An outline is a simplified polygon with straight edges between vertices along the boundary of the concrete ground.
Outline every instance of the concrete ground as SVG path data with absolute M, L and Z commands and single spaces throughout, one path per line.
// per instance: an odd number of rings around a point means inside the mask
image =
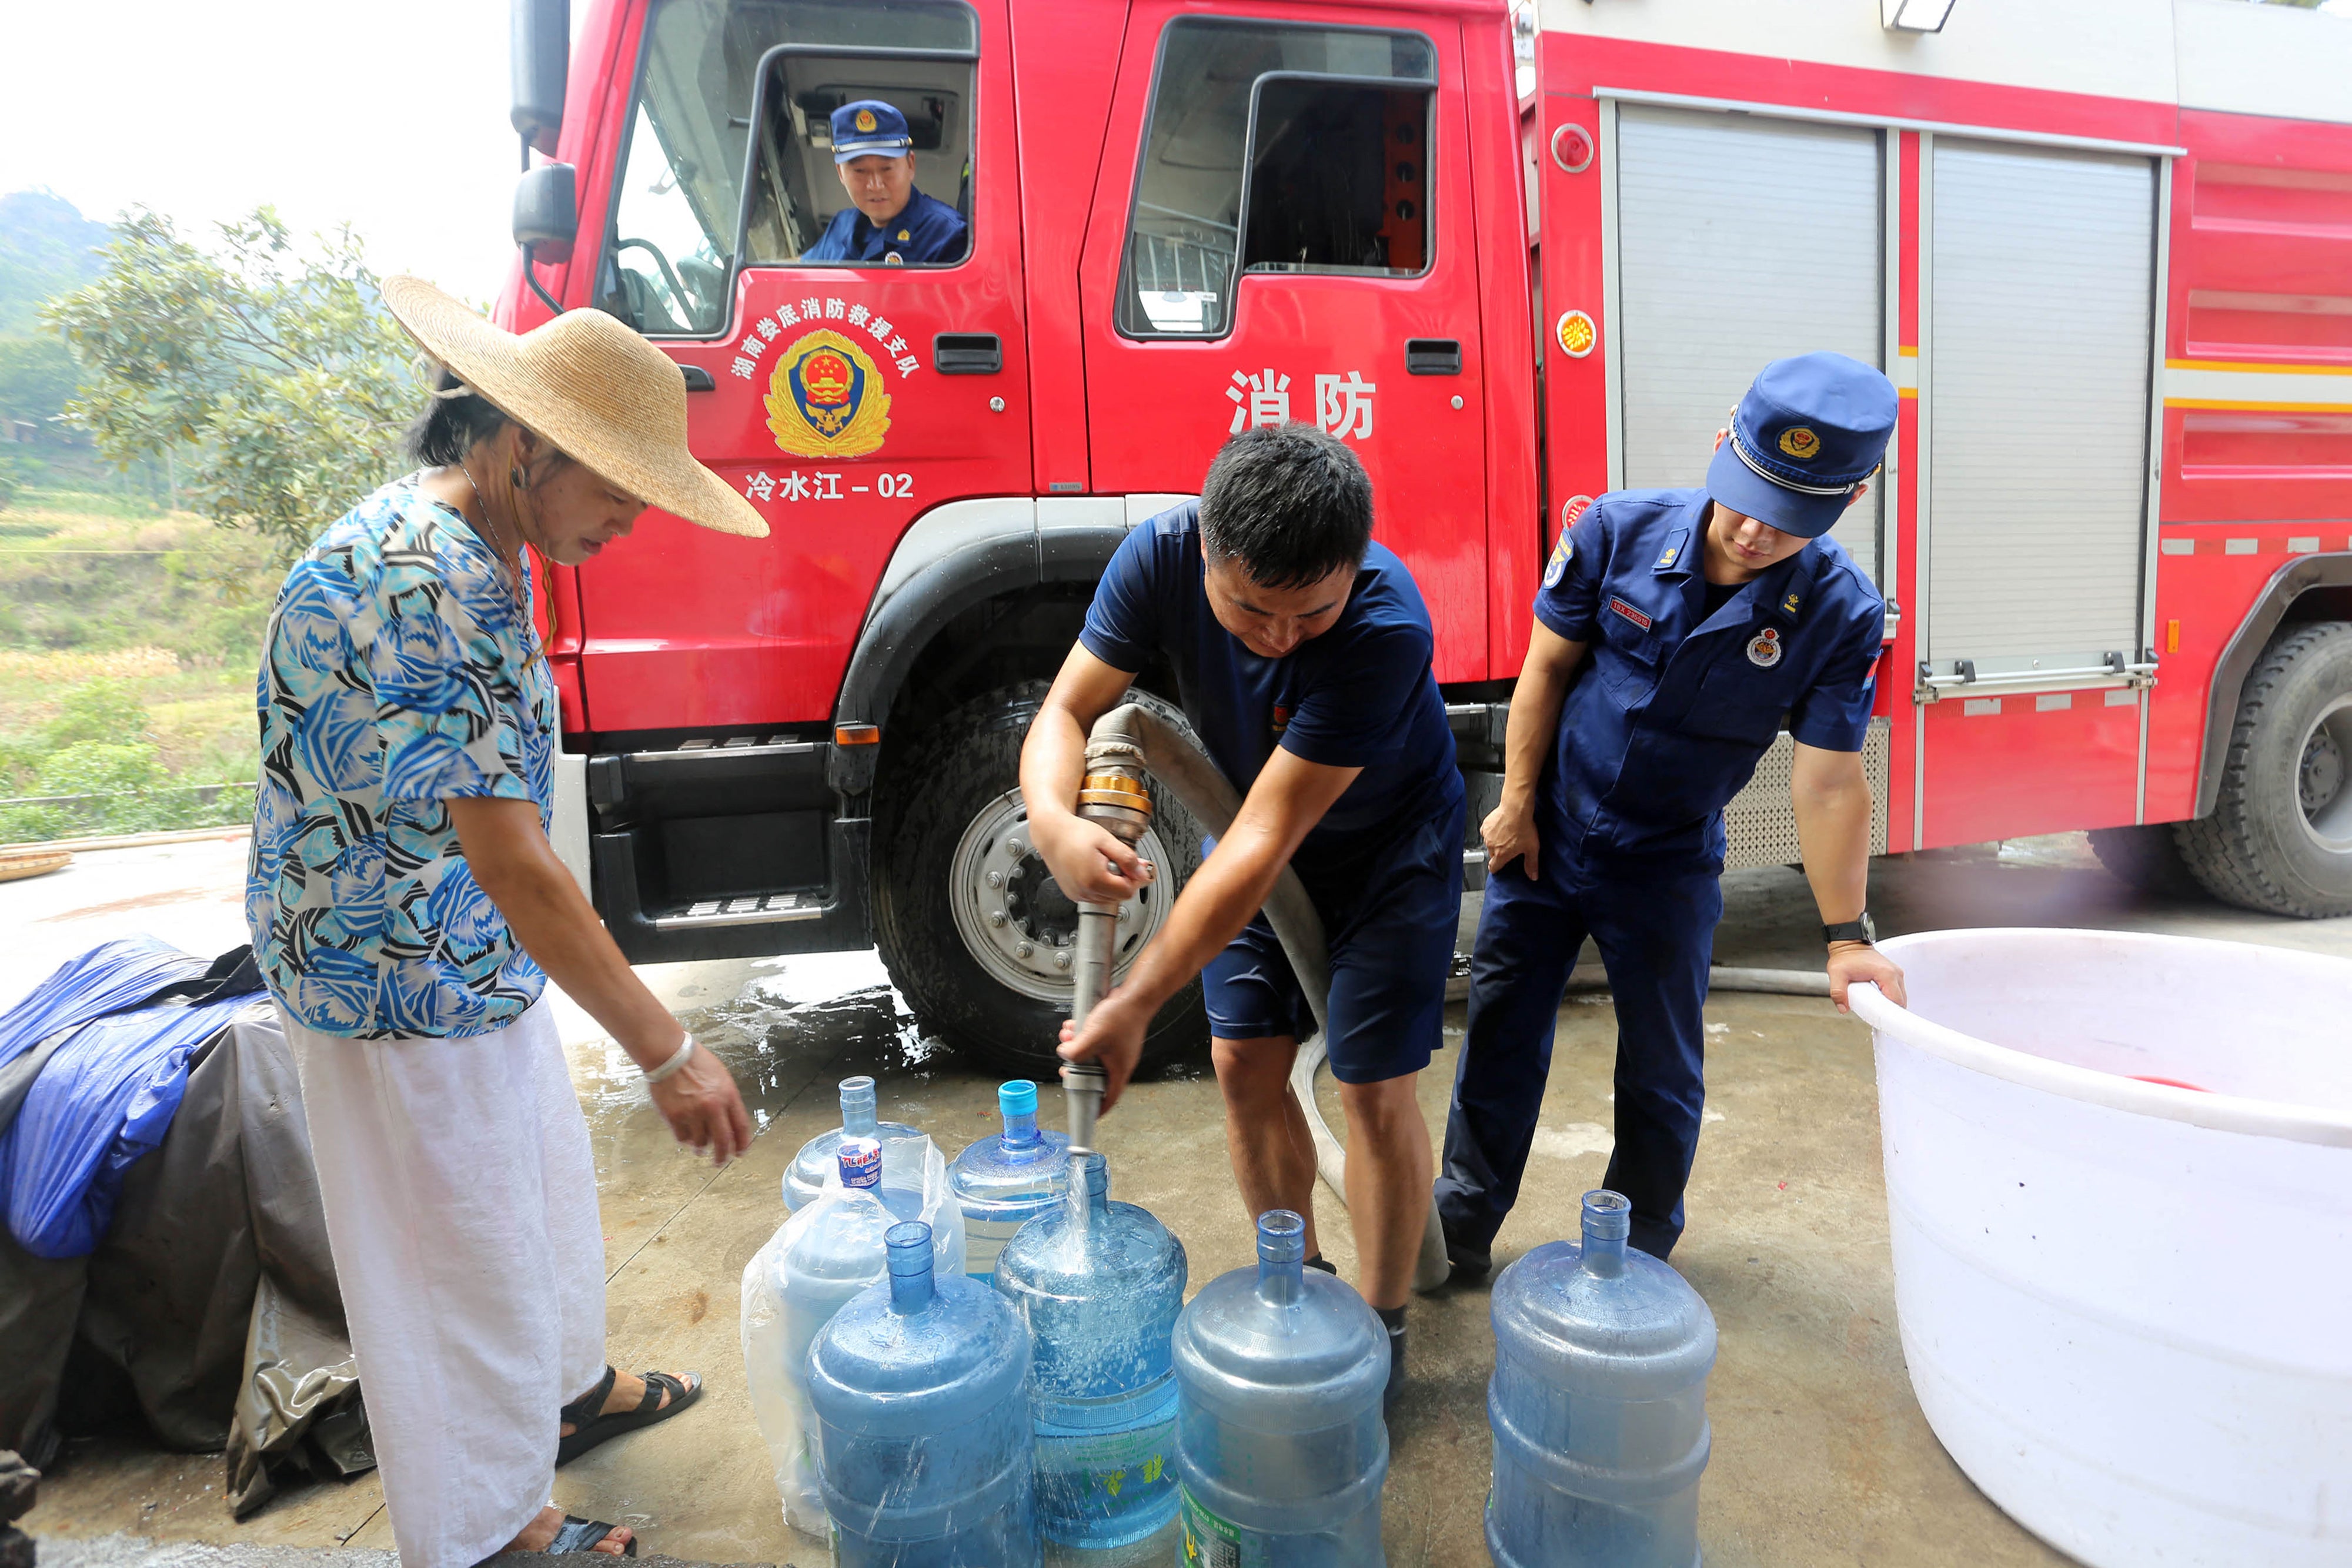
M 1868 1030 L 1814 998 L 1721 995 L 1709 1003 L 1709 1123 L 1689 1194 L 1690 1228 L 1674 1260 L 1715 1311 L 1722 1349 L 1708 1391 L 1715 1449 L 1700 1496 L 1704 1552 L 1717 1568 L 1860 1563 L 1994 1568 L 2064 1561 L 2006 1519 L 1945 1456 L 1912 1398 L 1897 1337 Z M 598 1450 L 558 1476 L 554 1499 L 572 1511 L 634 1525 L 648 1552 L 703 1563 L 824 1563 L 824 1543 L 785 1528 L 745 1399 L 736 1316 L 740 1270 L 783 1218 L 778 1186 L 793 1152 L 836 1120 L 835 1081 L 855 1071 L 879 1079 L 885 1115 L 925 1126 L 950 1153 L 994 1127 L 993 1075 L 921 1038 L 870 954 L 647 968 L 645 975 L 674 1009 L 733 1064 L 761 1132 L 748 1156 L 719 1173 L 674 1145 L 625 1060 L 574 1007 L 562 1006 L 564 1038 L 594 1140 L 606 1236 L 611 1354 L 623 1366 L 701 1369 L 711 1387 L 697 1411 Z M 382 1551 L 393 1542 L 374 1477 L 293 1490 L 240 1526 L 219 1498 L 222 1461 L 111 1437 L 69 1443 L 25 1525 L 37 1536 Z M 2352 955 L 2352 920 L 2295 923 L 2132 894 L 2095 867 L 2079 835 L 1880 862 L 1872 902 L 1885 932 L 1974 925 L 2061 925 L 2168 931 Z M 1413 1308 L 1412 1384 L 1396 1420 L 1384 1517 L 1388 1561 L 1397 1568 L 1485 1563 L 1480 1521 L 1490 1462 L 1483 1398 L 1493 1351 L 1485 1288 L 1446 1289 Z M 145 930 L 199 953 L 241 942 L 242 839 L 87 853 L 63 873 L 0 887 L 0 1006 L 12 1001 L 62 958 L 112 936 Z M 1193 1286 L 1252 1260 L 1251 1232 L 1227 1176 L 1218 1095 L 1202 1061 L 1188 1061 L 1136 1088 L 1102 1133 L 1120 1196 L 1150 1207 L 1186 1244 Z M 1499 1239 L 1496 1268 L 1536 1243 L 1576 1232 L 1579 1195 L 1598 1183 L 1609 1151 L 1614 1022 L 1605 993 L 1569 998 L 1526 1196 Z M 1717 963 L 1817 967 L 1816 916 L 1799 874 L 1773 868 L 1728 876 Z M 1318 1191 L 1325 1250 L 1352 1271 L 1344 1208 Z M 1452 1053 L 1421 1084 L 1433 1133 L 1442 1124 Z M 80 1550 L 96 1564 L 125 1561 L 117 1543 Z M 215 1561 L 164 1551 L 157 1562 Z

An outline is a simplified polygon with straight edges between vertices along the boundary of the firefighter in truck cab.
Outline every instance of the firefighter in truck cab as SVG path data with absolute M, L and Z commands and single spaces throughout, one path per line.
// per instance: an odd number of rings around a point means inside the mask
M 1107 1073 L 1106 1114 L 1118 1100 L 1159 1007 L 1201 975 L 1233 1166 L 1247 1218 L 1286 1208 L 1307 1218 L 1307 1265 L 1324 1269 L 1311 1215 L 1317 1161 L 1303 1108 L 1288 1084 L 1298 1041 L 1314 1032 L 1313 1012 L 1261 907 L 1286 863 L 1297 872 L 1328 935 L 1328 1054 L 1349 1130 L 1347 1181 L 1362 1292 L 1390 1333 L 1391 1400 L 1403 1381 L 1405 1303 L 1429 1211 L 1431 1149 L 1414 1084 L 1439 1045 L 1461 897 L 1465 791 L 1432 663 L 1432 621 L 1414 580 L 1397 556 L 1371 539 L 1374 499 L 1368 476 L 1344 442 L 1307 425 L 1254 427 L 1228 440 L 1210 466 L 1198 500 L 1135 528 L 1107 567 L 1083 628 L 1024 741 L 1020 773 L 1033 841 L 1060 885 L 1076 900 L 1110 904 L 1132 897 L 1150 871 L 1127 844 L 1074 812 L 1088 733 L 1149 662 L 1172 666 L 1185 715 L 1214 762 L 1244 796 L 1239 811 L 1126 976 L 1061 1048 L 1065 1059 L 1097 1061 Z
M 1510 705 L 1502 801 L 1481 824 L 1491 873 L 1474 951 L 1466 1030 L 1435 1194 L 1455 1277 L 1483 1276 L 1528 1162 L 1549 1065 L 1556 1014 L 1580 946 L 1591 936 L 1606 970 L 1619 1021 L 1614 1146 L 1603 1183 L 1632 1201 L 1631 1244 L 1664 1260 L 1678 1238 L 1704 1105 L 1703 1017 L 1726 846 L 1723 812 L 1786 724 L 1794 742 L 1790 789 L 1803 865 L 1822 916 L 1832 998 L 1843 1012 L 1850 985 L 1872 981 L 1902 1004 L 1902 972 L 1874 948 L 1865 903 L 1872 801 L 1862 759 L 1885 616 L 1880 593 L 1827 530 L 1864 494 L 1897 419 L 1897 394 L 1882 372 L 1843 355 L 1819 351 L 1768 364 L 1735 409 L 1700 488 L 1606 493 L 1565 531 L 1542 576 L 1529 648 Z
M 845 103 L 831 114 L 829 124 L 836 172 L 852 204 L 835 214 L 818 240 L 799 258 L 803 262 L 845 262 L 898 266 L 961 260 L 966 249 L 967 224 L 955 208 L 917 190 L 911 133 L 902 112 L 878 99 Z

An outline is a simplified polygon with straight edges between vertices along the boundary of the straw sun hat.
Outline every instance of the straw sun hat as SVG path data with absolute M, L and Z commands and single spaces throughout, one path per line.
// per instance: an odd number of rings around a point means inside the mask
M 383 280 L 381 294 L 394 317 L 429 355 L 505 414 L 604 478 L 654 506 L 717 532 L 766 538 L 768 526 L 750 502 L 689 454 L 685 382 L 677 365 L 636 332 L 601 309 L 570 310 L 522 335 L 506 332 L 420 277 L 397 276 Z

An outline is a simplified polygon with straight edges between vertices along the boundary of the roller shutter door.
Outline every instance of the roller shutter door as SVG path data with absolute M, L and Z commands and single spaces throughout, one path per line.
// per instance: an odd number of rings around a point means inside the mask
M 2112 650 L 2137 656 L 2145 518 L 2153 302 L 2154 164 L 2144 158 L 1941 141 L 1933 144 L 1931 322 L 1926 372 L 1930 437 L 1927 656 L 1943 673 L 1958 658 L 1974 661 L 1979 674 L 2095 667 Z
M 1773 359 L 1821 349 L 1884 368 L 1881 135 L 1872 130 L 1623 105 L 1617 120 L 1616 189 L 1622 482 L 1630 488 L 1703 484 L 1713 434 L 1760 368 Z M 1832 532 L 1875 579 L 1880 491 L 1876 486 Z

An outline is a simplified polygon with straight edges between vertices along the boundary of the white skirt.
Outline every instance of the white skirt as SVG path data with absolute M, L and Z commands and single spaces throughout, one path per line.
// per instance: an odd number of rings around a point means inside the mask
M 300 1076 L 331 1247 L 402 1568 L 468 1568 L 510 1542 L 550 1500 L 562 1406 L 593 1388 L 604 1370 L 604 1249 L 589 1138 L 550 1006 L 543 998 L 509 1026 L 472 1039 L 347 1040 L 285 1022 Z

